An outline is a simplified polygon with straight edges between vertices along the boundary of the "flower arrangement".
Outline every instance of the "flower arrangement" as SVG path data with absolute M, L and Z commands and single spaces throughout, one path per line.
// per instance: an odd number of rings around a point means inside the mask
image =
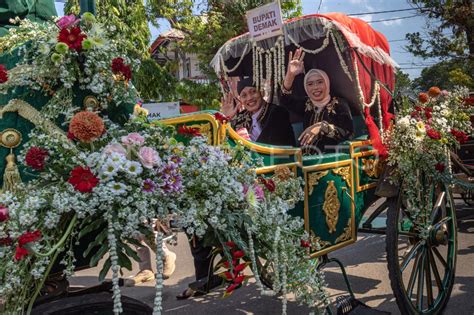
M 132 70 L 136 63 L 121 52 L 118 43 L 111 41 L 103 25 L 97 23 L 93 15 L 85 13 L 80 19 L 73 16 L 62 17 L 53 24 L 38 24 L 21 20 L 19 28 L 0 40 L 0 49 L 17 48 L 23 60 L 10 70 L 0 67 L 0 92 L 8 95 L 17 87 L 46 92 L 51 99 L 38 111 L 41 116 L 52 121 L 65 120 L 64 125 L 67 134 L 40 124 L 33 129 L 18 159 L 35 179 L 22 185 L 15 193 L 7 192 L 0 194 L 0 295 L 5 302 L 5 313 L 29 313 L 52 268 L 60 264 L 67 277 L 73 274 L 76 260 L 73 249 L 77 241 L 91 233 L 97 237 L 84 251 L 92 266 L 109 254 L 99 275 L 101 281 L 111 269 L 113 286 L 114 314 L 122 313 L 118 283 L 120 268 L 131 268 L 131 259 L 138 259 L 132 245 L 139 234 L 153 235 L 152 223 L 154 219 L 164 219 L 171 213 L 177 216 L 178 221 L 188 234 L 202 237 L 210 244 L 220 247 L 232 273 L 227 293 L 231 294 L 245 279 L 241 273 L 245 267 L 251 266 L 262 294 L 284 293 L 282 313 L 286 313 L 286 293 L 292 292 L 302 301 L 313 307 L 327 304 L 322 274 L 316 269 L 317 260 L 308 260 L 306 243 L 309 238 L 303 227 L 303 220 L 287 213 L 302 197 L 301 181 L 288 170 L 280 169 L 270 178 L 256 176 L 255 168 L 259 166 L 242 147 L 211 147 L 195 128 L 181 126 L 177 129 L 152 123 L 146 119 L 146 111 L 137 104 L 132 119 L 121 127 L 104 115 L 112 111 L 111 105 L 119 107 L 126 103 L 134 103 L 134 91 L 130 82 Z M 157 265 L 155 313 L 161 313 L 162 267 L 162 233 L 156 233 Z M 272 261 L 273 290 L 264 289 L 259 275 L 262 271 L 259 256 Z M 97 98 L 99 107 L 77 108 L 75 89 L 91 92 Z M 190 142 L 185 145 L 176 140 L 177 135 L 186 136 Z M 228 118 L 217 115 L 216 119 L 223 122 Z M 59 253 L 66 254 L 59 262 Z M 226 246 L 232 241 L 235 247 Z
M 134 103 L 136 95 L 134 88 L 128 84 L 132 77 L 132 70 L 139 64 L 139 60 L 132 60 L 127 57 L 119 44 L 110 39 L 109 31 L 105 26 L 98 22 L 92 14 L 86 12 L 80 19 L 72 15 L 62 17 L 54 23 L 37 24 L 27 20 L 15 20 L 19 27 L 10 31 L 10 33 L 0 39 L 0 48 L 5 51 L 17 48 L 16 52 L 22 60 L 13 68 L 9 70 L 11 79 L 7 80 L 5 68 L 0 68 L 0 93 L 7 94 L 15 87 L 24 86 L 33 90 L 42 91 L 52 98 L 46 105 L 50 109 L 46 112 L 49 118 L 55 118 L 59 113 L 71 108 L 77 90 L 96 96 L 101 109 L 105 109 L 109 106 L 118 106 L 123 103 Z
M 470 117 L 473 113 L 473 108 L 465 101 L 469 91 L 465 88 L 458 88 L 452 92 L 442 91 L 437 87 L 431 87 L 427 93 L 420 93 L 416 103 L 405 102 L 399 112 L 393 128 L 387 133 L 389 150 L 389 165 L 397 166 L 392 176 L 394 181 L 403 181 L 402 188 L 410 206 L 413 217 L 417 217 L 425 205 L 417 191 L 427 191 L 420 184 L 449 179 L 451 171 L 449 149 L 459 147 L 473 132 Z M 428 222 L 428 220 L 420 220 L 420 222 Z M 423 176 L 424 180 L 420 180 Z

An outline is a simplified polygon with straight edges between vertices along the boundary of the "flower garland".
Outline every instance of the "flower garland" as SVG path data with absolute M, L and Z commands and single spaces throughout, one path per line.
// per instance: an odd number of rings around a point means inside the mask
M 156 271 L 157 269 L 156 277 L 156 281 L 155 288 L 156 292 L 154 302 L 153 315 L 160 315 L 162 311 L 162 300 L 163 278 L 163 261 L 164 257 L 163 246 L 163 234 L 160 230 L 156 234 Z
M 109 249 L 111 264 L 112 275 L 113 297 L 112 296 L 114 305 L 113 310 L 114 314 L 117 315 L 123 312 L 121 301 L 121 296 L 119 284 L 119 278 L 118 273 L 119 269 L 118 262 L 117 247 L 113 219 L 111 212 L 107 215 L 108 227 L 108 231 L 107 237 L 109 244 Z

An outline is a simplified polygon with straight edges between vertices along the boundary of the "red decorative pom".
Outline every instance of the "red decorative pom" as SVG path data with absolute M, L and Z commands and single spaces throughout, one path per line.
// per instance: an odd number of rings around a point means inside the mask
M 132 74 L 130 66 L 124 63 L 124 59 L 120 57 L 119 57 L 112 59 L 112 63 L 111 68 L 113 73 L 115 74 L 119 74 L 123 75 L 126 80 L 131 80 L 132 76 Z
M 441 139 L 441 134 L 435 130 L 430 128 L 430 129 L 427 130 L 427 135 L 431 138 L 435 140 L 437 140 Z

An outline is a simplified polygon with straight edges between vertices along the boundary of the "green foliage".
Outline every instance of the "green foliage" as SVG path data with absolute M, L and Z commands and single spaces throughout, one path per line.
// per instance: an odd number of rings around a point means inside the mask
M 171 75 L 169 71 L 156 63 L 153 59 L 149 58 L 143 60 L 138 71 L 134 75 L 133 82 L 143 100 L 153 100 L 166 102 L 169 101 L 174 101 L 178 99 L 178 96 L 176 92 L 177 79 Z
M 403 95 L 409 94 L 411 87 L 412 82 L 411 81 L 408 74 L 405 73 L 399 69 L 397 69 L 395 82 L 394 95 L 402 94 Z
M 130 57 L 144 57 L 148 56 L 149 45 L 151 34 L 148 25 L 147 16 L 145 8 L 144 0 L 135 0 L 131 1 L 119 0 L 96 0 L 96 16 L 99 21 L 104 23 L 107 27 L 115 29 L 115 40 L 120 41 L 128 53 Z M 79 0 L 68 0 L 65 5 L 64 14 L 74 14 L 78 15 L 80 11 Z
M 428 17 L 425 34 L 420 34 L 419 32 L 407 34 L 406 37 L 410 42 L 406 49 L 415 55 L 426 58 L 429 57 L 438 57 L 446 60 L 453 57 L 474 58 L 474 22 L 472 0 L 445 1 L 433 0 L 410 0 L 410 2 L 419 8 L 419 13 Z
M 181 99 L 185 102 L 194 105 L 198 106 L 201 110 L 210 109 L 218 109 L 220 106 L 221 91 L 219 86 L 217 83 L 201 84 L 193 82 L 189 80 L 182 80 L 177 86 L 177 92 Z
M 472 62 L 465 63 L 458 60 L 454 60 L 450 61 L 445 61 L 424 69 L 422 71 L 420 77 L 413 81 L 413 87 L 417 90 L 426 91 L 433 86 L 437 86 L 442 89 L 451 90 L 457 85 L 465 86 L 471 89 L 474 89 L 474 82 L 472 72 Z

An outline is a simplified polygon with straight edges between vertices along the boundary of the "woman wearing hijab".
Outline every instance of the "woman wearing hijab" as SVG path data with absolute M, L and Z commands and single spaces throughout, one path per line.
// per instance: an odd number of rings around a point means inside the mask
M 308 97 L 302 101 L 291 98 L 293 82 L 296 76 L 304 72 L 304 64 L 303 62 L 304 54 L 301 49 L 297 49 L 294 54 L 290 52 L 287 72 L 282 87 L 282 91 L 281 104 L 297 114 L 303 115 L 303 124 L 304 130 L 298 139 L 302 147 L 306 147 L 305 153 L 326 152 L 328 146 L 332 146 L 350 138 L 353 133 L 352 117 L 348 103 L 344 99 L 330 96 L 330 81 L 328 75 L 323 70 L 317 69 L 313 69 L 307 72 L 304 79 L 304 88 Z
M 244 130 L 248 133 L 250 140 L 266 144 L 290 146 L 295 146 L 295 140 L 293 130 L 290 123 L 288 110 L 283 107 L 268 103 L 264 100 L 262 94 L 255 86 L 252 78 L 242 78 L 237 85 L 237 91 L 239 95 L 239 100 L 243 108 L 239 111 L 234 99 L 230 93 L 223 99 L 223 103 L 222 110 L 225 115 L 230 116 L 232 127 L 237 131 Z

